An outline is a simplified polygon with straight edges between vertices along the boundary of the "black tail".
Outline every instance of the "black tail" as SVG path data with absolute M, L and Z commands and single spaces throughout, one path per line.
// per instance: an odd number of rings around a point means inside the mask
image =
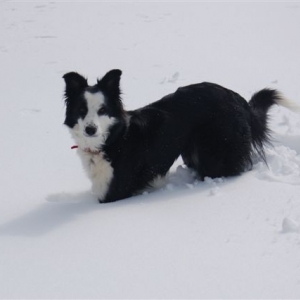
M 252 112 L 251 117 L 252 144 L 256 153 L 266 162 L 265 154 L 264 149 L 264 145 L 270 143 L 271 130 L 268 127 L 268 111 L 271 106 L 275 104 L 281 105 L 285 106 L 283 102 L 285 101 L 282 96 L 278 91 L 270 89 L 263 89 L 253 95 L 249 103 Z

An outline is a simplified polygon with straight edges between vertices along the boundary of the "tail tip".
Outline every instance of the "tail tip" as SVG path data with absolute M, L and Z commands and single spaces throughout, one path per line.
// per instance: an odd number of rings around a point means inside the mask
M 296 113 L 300 114 L 300 106 L 296 103 L 288 98 L 284 97 L 282 93 L 278 92 L 277 91 L 278 98 L 277 96 L 276 103 L 278 105 L 284 107 L 293 112 Z
M 254 108 L 262 109 L 266 111 L 273 105 L 276 104 L 280 106 L 284 107 L 296 113 L 300 113 L 300 107 L 298 104 L 291 100 L 285 97 L 282 93 L 275 89 L 272 89 L 266 88 L 254 94 L 251 99 L 249 104 Z

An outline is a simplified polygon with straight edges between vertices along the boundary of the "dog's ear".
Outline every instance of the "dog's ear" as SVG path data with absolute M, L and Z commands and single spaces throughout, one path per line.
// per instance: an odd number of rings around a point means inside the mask
M 65 92 L 67 96 L 73 95 L 80 92 L 89 85 L 88 84 L 87 80 L 84 77 L 79 74 L 75 72 L 69 72 L 64 75 L 63 78 L 65 80 L 66 86 Z
M 117 69 L 113 69 L 106 73 L 102 79 L 100 80 L 98 80 L 98 86 L 102 89 L 108 91 L 106 92 L 120 93 L 120 80 L 122 72 L 121 70 Z

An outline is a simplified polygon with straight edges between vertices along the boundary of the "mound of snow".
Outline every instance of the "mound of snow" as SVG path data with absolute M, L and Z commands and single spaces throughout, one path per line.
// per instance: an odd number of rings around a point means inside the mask
M 273 148 L 267 148 L 266 150 L 267 166 L 264 162 L 259 162 L 255 167 L 257 170 L 257 177 L 265 180 L 278 182 L 282 182 L 295 185 L 300 185 L 300 155 L 297 154 L 297 152 L 285 146 L 277 146 Z

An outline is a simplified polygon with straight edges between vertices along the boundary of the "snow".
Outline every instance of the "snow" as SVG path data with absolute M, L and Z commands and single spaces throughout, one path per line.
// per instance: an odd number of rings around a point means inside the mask
M 282 225 L 282 233 L 295 232 L 299 232 L 300 228 L 300 226 L 295 220 L 288 218 L 284 218 Z
M 268 166 L 259 161 L 255 162 L 253 169 L 240 177 L 196 180 L 194 174 L 182 166 L 181 159 L 176 162 L 164 185 L 157 189 L 126 200 L 104 205 L 99 205 L 90 191 L 90 183 L 83 171 L 67 129 L 62 124 L 64 115 L 62 74 L 71 71 L 77 71 L 88 77 L 91 85 L 111 68 L 123 69 L 122 83 L 124 103 L 127 109 L 133 109 L 158 99 L 184 85 L 204 81 L 212 81 L 232 89 L 249 99 L 254 92 L 265 87 L 277 88 L 288 98 L 300 105 L 300 4 L 296 2 L 235 3 L 113 2 L 16 2 L 0 1 L 0 60 L 1 96 L 0 199 L 0 298 L 300 298 L 300 201 L 300 116 L 280 107 L 273 107 L 270 112 L 270 125 L 273 131 L 274 146 L 269 146 L 266 151 Z

